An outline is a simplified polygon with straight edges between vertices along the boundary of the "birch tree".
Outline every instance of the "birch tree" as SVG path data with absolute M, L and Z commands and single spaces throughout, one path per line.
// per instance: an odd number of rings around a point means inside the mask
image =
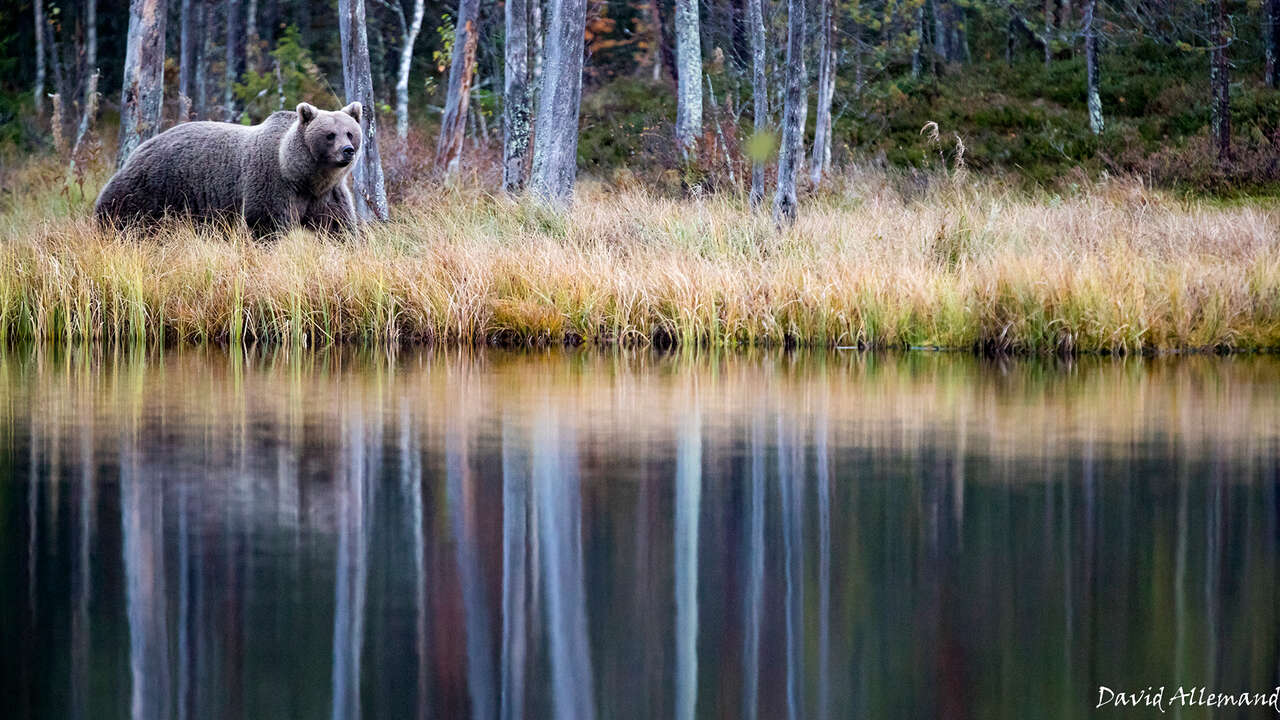
M 802 143 L 806 110 L 806 89 L 807 81 L 804 59 L 805 27 L 805 0 L 788 0 L 786 63 L 786 90 L 784 102 L 778 171 L 778 181 L 773 207 L 774 221 L 780 226 L 794 222 L 797 210 L 797 199 L 796 188 L 798 169 L 797 156 Z
M 528 78 L 527 6 L 525 0 L 506 0 L 504 9 L 505 39 L 503 112 L 503 187 L 506 192 L 513 193 L 520 191 L 525 186 L 525 170 L 530 128 L 530 102 Z
M 1230 158 L 1230 139 L 1231 135 L 1229 81 L 1229 66 L 1227 58 L 1227 50 L 1230 41 L 1228 37 L 1228 21 L 1225 6 L 1225 0 L 1214 0 L 1208 10 L 1209 15 L 1211 55 L 1210 59 L 1211 99 L 1211 133 L 1217 152 L 1219 163 L 1227 163 Z
M 1264 5 L 1262 26 L 1264 37 L 1265 81 L 1268 87 L 1274 88 L 1280 88 L 1280 70 L 1277 66 L 1280 61 L 1280 20 L 1280 0 L 1266 0 Z
M 1094 134 L 1100 134 L 1104 126 L 1099 88 L 1098 42 L 1095 24 L 1097 0 L 1086 0 L 1084 12 L 1084 27 L 1086 58 L 1087 82 L 1087 104 L 1089 117 L 1090 129 Z
M 818 46 L 817 53 L 820 65 L 819 72 L 814 144 L 810 169 L 810 180 L 815 188 L 820 185 L 824 172 L 830 167 L 831 159 L 832 124 L 831 110 L 835 87 L 837 52 L 835 45 L 834 0 L 821 0 L 819 13 L 821 25 L 817 35 Z M 917 11 L 917 32 L 923 32 L 922 5 Z M 917 69 L 919 62 L 919 37 L 917 37 L 914 58 Z
M 43 116 L 46 75 L 46 50 L 44 42 L 45 36 L 45 17 L 43 0 L 34 0 L 33 4 L 36 48 L 36 75 L 34 89 L 34 103 L 37 116 Z
M 81 147 L 97 108 L 97 90 L 99 78 L 97 63 L 97 0 L 85 0 L 85 16 L 86 40 L 83 71 L 86 81 L 81 102 L 81 115 L 71 153 L 70 175 L 74 175 L 75 165 Z
M 401 38 L 400 55 L 395 88 L 396 92 L 396 123 L 397 137 L 403 142 L 407 137 L 409 122 L 409 80 L 413 56 L 413 49 L 422 24 L 424 13 L 424 0 L 414 0 L 412 14 L 408 19 L 400 0 L 379 0 L 379 2 L 392 11 L 396 18 Z
M 165 53 L 165 28 L 166 10 L 164 0 L 131 0 L 121 101 L 120 135 L 117 166 L 122 166 L 129 155 L 139 144 L 157 133 L 160 129 L 163 94 L 163 76 Z
M 245 67 L 251 68 L 256 71 L 261 70 L 260 63 L 260 37 L 258 31 L 258 0 L 248 0 L 244 20 L 244 27 L 245 48 L 244 61 Z
M 545 40 L 545 50 L 534 137 L 533 169 L 530 181 L 532 191 L 545 201 L 557 205 L 566 205 L 571 199 L 576 173 L 578 133 L 586 11 L 586 0 L 549 0 L 550 14 Z
M 209 63 L 214 54 L 214 34 L 212 30 L 214 18 L 214 0 L 195 0 L 201 3 L 201 32 L 202 36 L 198 48 L 193 81 L 196 98 L 193 104 L 195 115 L 200 118 L 207 118 L 209 114 L 210 89 L 209 84 Z
M 747 0 L 747 19 L 749 26 L 752 58 L 753 128 L 755 137 L 762 138 L 769 124 L 768 115 L 767 71 L 765 55 L 765 36 L 761 0 Z M 750 203 L 752 208 L 758 208 L 764 196 L 764 158 L 753 152 L 752 176 L 750 194 Z
M 241 59 L 243 55 L 243 39 L 239 25 L 239 20 L 241 0 L 226 0 L 225 7 L 225 27 L 226 31 L 225 48 L 225 71 L 223 104 L 224 120 L 231 121 L 235 120 L 234 101 L 234 85 L 239 76 Z
M 448 175 L 455 175 L 459 165 L 469 107 L 469 99 L 474 73 L 477 42 L 479 0 L 459 0 L 454 38 L 447 96 L 437 147 L 436 157 L 437 163 L 445 167 Z
M 363 136 L 360 150 L 353 169 L 353 191 L 357 213 L 362 221 L 389 219 L 383 172 L 378 149 L 375 106 L 367 38 L 365 0 L 339 0 L 338 7 L 344 81 L 347 102 L 360 102 L 362 107 L 359 120 Z
M 702 63 L 700 43 L 700 30 L 697 0 L 675 0 L 675 20 L 677 79 L 677 111 L 675 133 L 676 142 L 684 157 L 688 158 L 702 132 Z

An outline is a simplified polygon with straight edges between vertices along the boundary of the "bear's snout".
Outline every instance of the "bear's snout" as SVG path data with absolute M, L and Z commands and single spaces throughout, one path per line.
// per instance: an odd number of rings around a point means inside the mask
M 355 154 L 355 148 L 351 145 L 346 145 L 342 150 L 342 156 L 345 161 L 350 162 L 353 158 Z

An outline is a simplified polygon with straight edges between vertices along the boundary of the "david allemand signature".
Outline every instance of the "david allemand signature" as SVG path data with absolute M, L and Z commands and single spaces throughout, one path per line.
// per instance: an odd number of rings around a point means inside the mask
M 1161 685 L 1158 689 L 1152 686 L 1136 691 L 1117 690 L 1106 686 L 1099 686 L 1096 709 L 1107 707 L 1133 707 L 1156 708 L 1163 713 L 1172 708 L 1206 707 L 1213 708 L 1248 707 L 1270 708 L 1274 712 L 1280 715 L 1280 685 L 1267 692 L 1252 691 L 1235 693 L 1211 691 L 1205 687 L 1188 687 L 1178 686 L 1175 691 L 1166 695 L 1166 687 Z

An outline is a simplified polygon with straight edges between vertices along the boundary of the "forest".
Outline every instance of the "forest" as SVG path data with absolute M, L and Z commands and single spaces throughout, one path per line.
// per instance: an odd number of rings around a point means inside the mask
M 0 334 L 23 337 L 131 335 L 161 339 L 457 340 L 463 342 L 607 342 L 973 347 L 1033 351 L 1140 351 L 1181 348 L 1267 348 L 1280 344 L 1274 195 L 1280 176 L 1280 0 L 989 1 L 983 0 L 514 0 L 495 2 L 207 0 L 33 1 L 0 18 L 0 196 L 8 280 L 0 285 Z M 140 141 L 180 122 L 204 119 L 250 124 L 303 101 L 331 110 L 353 100 L 371 108 L 353 178 L 358 211 L 371 225 L 365 245 L 227 243 L 187 227 L 185 242 L 115 245 L 88 228 L 86 209 L 107 177 Z M 37 271 L 52 263 L 67 277 Z

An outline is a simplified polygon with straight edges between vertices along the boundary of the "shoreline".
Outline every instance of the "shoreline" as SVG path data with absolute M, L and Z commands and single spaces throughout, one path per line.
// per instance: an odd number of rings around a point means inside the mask
M 38 192 L 0 211 L 0 341 L 13 342 L 191 344 L 539 346 L 584 344 L 605 347 L 941 349 L 987 355 L 1048 355 L 1272 352 L 1280 349 L 1280 207 L 1190 202 L 1125 179 L 1099 183 L 1070 196 L 1030 195 L 990 182 L 937 184 L 925 197 L 905 197 L 883 173 L 848 177 L 833 191 L 807 199 L 797 225 L 781 232 L 733 195 L 676 201 L 638 191 L 587 185 L 565 214 L 469 188 L 448 188 L 401 202 L 392 220 L 344 243 L 298 231 L 267 244 L 178 224 L 159 238 L 108 237 L 90 224 L 85 201 Z

